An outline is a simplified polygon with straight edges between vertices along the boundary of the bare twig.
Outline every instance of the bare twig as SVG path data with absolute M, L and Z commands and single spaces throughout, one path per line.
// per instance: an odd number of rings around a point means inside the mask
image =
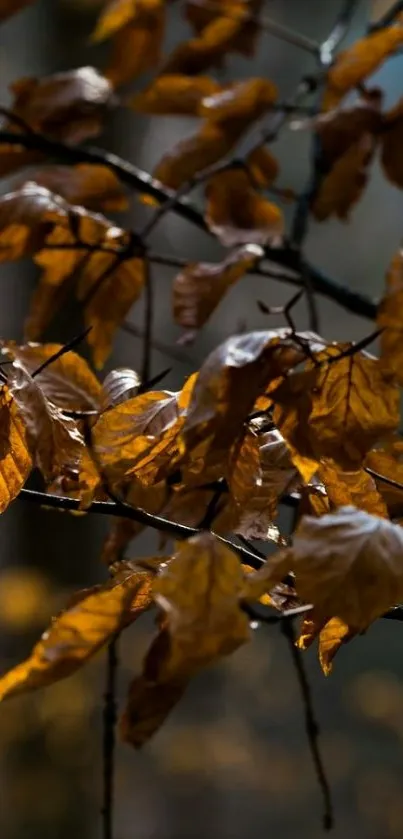
M 118 663 L 118 635 L 117 633 L 107 647 L 106 687 L 104 697 L 103 728 L 103 804 L 102 809 L 103 831 L 103 839 L 113 839 L 114 788 L 115 774 L 115 729 L 117 716 L 116 697 L 116 682 Z

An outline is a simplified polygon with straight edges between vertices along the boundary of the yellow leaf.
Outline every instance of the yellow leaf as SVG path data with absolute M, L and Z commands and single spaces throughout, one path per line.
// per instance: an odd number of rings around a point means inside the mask
M 7 387 L 3 386 L 0 391 L 0 513 L 4 512 L 12 500 L 16 497 L 28 478 L 32 467 L 32 461 L 28 446 L 27 433 L 24 421 Z
M 136 15 L 137 0 L 108 0 L 100 15 L 95 29 L 92 35 L 93 42 L 99 42 L 114 35 L 117 31 L 131 21 Z
M 270 80 L 261 78 L 253 78 L 236 83 L 208 96 L 202 101 L 199 111 L 199 115 L 213 121 L 222 122 L 233 120 L 243 121 L 245 128 L 258 119 L 273 105 L 277 98 L 278 94 L 277 88 Z
M 347 624 L 343 621 L 336 617 L 324 623 L 317 620 L 315 613 L 304 619 L 300 635 L 297 642 L 297 646 L 303 650 L 307 649 L 319 635 L 319 661 L 325 675 L 329 675 L 332 669 L 334 657 L 342 645 L 351 639 L 354 634 L 350 629 Z
M 330 461 L 323 461 L 319 464 L 318 477 L 324 484 L 332 509 L 342 506 L 351 505 L 378 516 L 388 518 L 388 512 L 384 501 L 377 488 L 374 480 L 363 468 L 353 471 L 343 471 Z
M 252 243 L 257 245 L 280 244 L 284 230 L 284 222 L 282 212 L 278 207 L 261 196 L 254 187 L 246 171 L 240 168 L 227 170 L 210 178 L 206 187 L 206 220 L 210 230 L 214 233 L 222 244 L 226 247 Z
M 372 450 L 367 454 L 364 465 L 378 473 L 379 475 L 403 485 L 403 441 L 400 437 L 392 438 L 379 448 Z M 388 508 L 392 517 L 400 514 L 403 506 L 403 490 L 393 486 L 382 480 L 375 479 L 377 488 Z
M 0 262 L 15 260 L 33 253 L 42 246 L 49 229 L 49 223 L 56 220 L 61 220 L 65 218 L 68 206 L 61 197 L 54 195 L 48 190 L 28 181 L 24 186 L 14 191 L 1 196 L 0 201 Z
M 166 74 L 156 78 L 145 90 L 137 94 L 129 100 L 130 106 L 136 111 L 141 113 L 163 115 L 198 115 L 200 103 L 203 98 L 219 91 L 221 86 L 211 78 L 204 76 L 191 77 L 181 74 Z

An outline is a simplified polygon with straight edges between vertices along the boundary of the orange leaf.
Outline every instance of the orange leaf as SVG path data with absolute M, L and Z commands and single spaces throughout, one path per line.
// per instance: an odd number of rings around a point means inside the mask
M 130 19 L 123 27 L 118 28 L 112 42 L 112 55 L 105 74 L 115 88 L 123 85 L 156 66 L 160 60 L 165 27 L 165 8 L 162 0 L 139 0 L 131 4 L 132 12 Z
M 382 330 L 380 338 L 381 362 L 386 374 L 392 375 L 399 385 L 403 385 L 403 373 L 402 369 L 403 355 L 403 250 L 398 250 L 389 265 L 386 277 L 386 288 L 385 293 L 378 307 L 377 324 Z
M 156 78 L 147 88 L 130 99 L 129 103 L 134 110 L 141 113 L 163 115 L 197 115 L 201 101 L 205 97 L 215 93 L 220 89 L 220 85 L 214 80 L 205 76 L 190 77 L 182 74 L 167 74 Z
M 0 391 L 0 513 L 4 512 L 12 500 L 16 497 L 28 478 L 32 467 L 32 461 L 29 449 L 25 424 L 20 412 L 7 387 L 3 386 Z
M 332 669 L 334 657 L 342 645 L 350 640 L 354 634 L 350 629 L 347 624 L 343 621 L 336 617 L 332 618 L 324 624 L 318 621 L 314 613 L 305 619 L 297 643 L 298 648 L 304 650 L 309 647 L 319 634 L 319 658 L 320 664 L 325 675 L 329 675 Z
M 322 460 L 318 470 L 318 477 L 324 484 L 332 509 L 342 506 L 351 505 L 378 516 L 388 518 L 388 512 L 384 501 L 377 488 L 374 480 L 363 468 L 355 471 L 344 471 L 338 468 L 332 461 Z
M 391 182 L 399 188 L 403 188 L 403 167 L 401 153 L 401 149 L 403 137 L 403 99 L 401 99 L 393 109 L 384 116 L 384 129 L 381 138 L 381 161 L 384 173 Z
M 320 183 L 319 188 L 313 199 L 312 208 L 313 214 L 318 221 L 323 221 L 334 215 L 343 220 L 348 220 L 351 209 L 360 199 L 368 181 L 368 167 L 372 160 L 376 146 L 376 141 L 372 135 L 364 133 L 361 138 L 355 143 L 338 159 L 329 172 Z
M 12 192 L 0 196 L 0 262 L 16 260 L 33 253 L 42 246 L 48 231 L 54 221 L 65 218 L 68 206 L 61 197 L 54 195 L 48 190 L 38 186 L 32 182 L 26 182 L 24 186 Z
M 184 183 L 229 153 L 238 140 L 241 132 L 233 133 L 226 132 L 220 124 L 206 123 L 200 127 L 196 133 L 178 143 L 164 155 L 153 171 L 153 177 L 171 189 L 176 190 Z
M 247 57 L 252 57 L 255 53 L 260 28 L 258 23 L 248 19 L 249 14 L 258 18 L 262 5 L 262 0 L 253 0 L 247 3 L 234 0 L 221 0 L 213 5 L 201 0 L 194 2 L 186 2 L 185 12 L 186 18 L 192 26 L 196 34 L 201 34 L 211 22 L 219 18 L 232 17 L 239 21 L 238 26 L 229 46 L 232 52 L 237 52 Z
M 265 189 L 269 188 L 277 178 L 279 170 L 279 165 L 277 160 L 267 146 L 258 146 L 248 155 L 245 161 L 250 174 L 257 187 Z
M 245 128 L 258 119 L 273 105 L 277 98 L 278 94 L 277 88 L 270 80 L 261 78 L 252 78 L 245 81 L 235 83 L 203 99 L 199 111 L 199 115 L 215 122 L 228 122 L 232 120 L 239 120 L 244 122 Z
M 206 220 L 210 229 L 224 246 L 229 247 L 252 243 L 258 245 L 270 244 L 275 245 L 281 242 L 284 229 L 284 220 L 280 209 L 275 205 L 259 195 L 253 186 L 247 172 L 242 169 L 230 169 L 214 176 L 208 181 L 206 188 Z
M 122 211 L 128 209 L 128 202 L 123 187 L 115 174 L 107 166 L 90 164 L 79 164 L 75 166 L 47 166 L 36 170 L 32 173 L 31 180 L 38 184 L 61 196 L 71 204 L 79 204 L 91 210 L 102 210 L 108 212 Z

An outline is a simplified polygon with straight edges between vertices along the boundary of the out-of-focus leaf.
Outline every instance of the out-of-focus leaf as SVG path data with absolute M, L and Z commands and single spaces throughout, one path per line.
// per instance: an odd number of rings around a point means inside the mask
M 100 133 L 105 115 L 113 103 L 113 91 L 110 81 L 99 73 L 95 68 L 88 66 L 38 79 L 33 77 L 22 78 L 11 85 L 11 91 L 14 97 L 11 107 L 12 112 L 26 123 L 33 130 L 51 137 L 73 143 L 79 143 Z M 15 131 L 15 123 L 10 123 L 9 128 Z
M 100 408 L 102 387 L 100 383 L 92 372 L 85 360 L 75 352 L 70 351 L 50 363 L 35 378 L 36 383 L 47 398 L 59 408 L 66 410 L 79 411 L 86 411 Z M 31 375 L 44 363 L 62 349 L 62 344 L 46 344 L 30 343 L 23 345 L 19 345 L 11 341 L 1 343 L 3 354 L 19 360 Z
M 165 721 L 168 715 L 182 698 L 188 684 L 188 680 L 179 680 L 161 684 L 150 681 L 144 676 L 139 676 L 132 681 L 125 710 L 120 721 L 120 733 L 123 740 L 136 748 L 143 746 L 160 727 Z
M 379 439 L 397 428 L 399 421 L 399 391 L 384 374 L 382 366 L 378 360 L 361 351 L 334 361 L 335 357 L 352 347 L 348 344 L 338 344 L 327 348 L 324 352 L 316 354 L 316 360 L 321 366 L 291 375 L 271 394 L 275 405 L 273 419 L 289 445 L 295 464 L 307 482 L 316 471 L 317 463 L 324 457 L 334 460 L 341 469 L 352 472 L 360 467 L 366 454 Z
M 327 87 L 322 105 L 324 111 L 336 106 L 344 95 L 361 83 L 379 67 L 386 58 L 394 53 L 403 42 L 403 18 L 400 13 L 393 25 L 374 32 L 356 41 L 349 47 L 338 54 L 334 63 L 328 72 Z
M 403 250 L 399 249 L 395 254 L 389 266 L 386 276 L 385 293 L 378 307 L 377 322 L 382 331 L 380 338 L 381 362 L 386 372 L 392 375 L 401 387 L 403 383 L 403 254 Z
M 245 160 L 249 172 L 253 180 L 258 187 L 265 189 L 269 188 L 276 179 L 279 171 L 279 165 L 277 160 L 267 146 L 258 146 L 251 151 Z
M 134 609 L 133 617 L 137 616 L 133 605 L 139 590 L 144 584 L 145 572 L 138 571 L 131 574 L 121 583 L 102 586 L 77 601 L 55 619 L 34 648 L 28 659 L 4 675 L 0 680 L 0 700 L 49 685 L 70 675 L 80 667 L 104 645 L 120 629 L 131 622 L 131 613 Z M 149 606 L 147 598 L 142 603 L 142 611 Z
M 0 22 L 2 22 L 11 16 L 17 13 L 27 6 L 31 4 L 34 0 L 0 0 Z
M 194 2 L 186 2 L 185 14 L 195 33 L 199 35 L 214 21 L 218 18 L 232 17 L 238 20 L 238 25 L 229 45 L 227 51 L 238 52 L 246 57 L 254 57 L 260 28 L 257 22 L 262 5 L 262 0 L 251 0 L 251 2 L 238 2 L 238 0 L 221 0 L 213 5 L 201 0 Z M 249 15 L 253 16 L 255 20 L 248 20 Z
M 310 119 L 295 124 L 295 128 L 314 128 L 320 139 L 320 151 L 323 162 L 328 169 L 358 141 L 364 136 L 377 134 L 381 128 L 383 120 L 381 112 L 383 93 L 379 88 L 372 88 L 360 96 L 354 104 L 347 107 L 339 107 Z
M 335 617 L 324 623 L 317 620 L 314 613 L 304 619 L 300 635 L 297 642 L 299 649 L 305 650 L 312 644 L 316 637 L 318 637 L 318 645 L 319 661 L 325 675 L 329 675 L 333 666 L 333 660 L 340 647 L 351 639 L 354 635 L 347 624 L 339 618 Z
M 158 77 L 143 91 L 134 95 L 128 102 L 134 110 L 141 113 L 163 115 L 198 115 L 200 103 L 204 97 L 210 96 L 220 90 L 220 85 L 214 80 L 206 76 L 191 77 L 181 74 L 167 74 Z
M 278 94 L 277 88 L 270 80 L 261 78 L 253 78 L 236 83 L 205 97 L 202 101 L 199 111 L 199 115 L 215 122 L 227 122 L 231 120 L 239 120 L 244 122 L 246 127 L 261 117 L 276 101 Z
M 378 516 L 388 518 L 386 505 L 376 486 L 374 479 L 362 468 L 354 471 L 343 471 L 332 462 L 327 460 L 321 460 L 318 471 L 318 477 L 323 483 L 332 509 L 342 506 L 354 506 L 367 512 Z
M 381 161 L 384 173 L 389 180 L 397 187 L 403 188 L 403 165 L 402 161 L 401 150 L 403 139 L 403 97 L 392 110 L 390 110 L 384 117 L 383 131 L 381 138 Z
M 175 321 L 181 326 L 187 329 L 197 329 L 204 325 L 227 291 L 236 281 L 253 268 L 257 260 L 263 257 L 263 250 L 257 245 L 247 245 L 231 253 L 220 263 L 191 263 L 176 276 L 173 285 L 173 305 Z
M 137 4 L 134 0 L 107 0 L 105 6 L 102 10 L 97 22 L 96 27 L 92 35 L 93 42 L 99 42 L 111 37 L 120 29 L 130 22 L 135 17 Z
M 395 436 L 383 443 L 380 448 L 372 450 L 367 454 L 364 465 L 378 473 L 379 475 L 403 485 L 403 442 L 402 438 Z M 403 506 L 403 490 L 390 484 L 386 481 L 374 479 L 377 487 L 392 516 L 401 514 Z
M 191 462 L 192 472 L 197 473 L 211 470 L 212 474 L 210 478 L 222 476 L 231 448 L 243 431 L 243 427 L 259 395 L 265 392 L 271 383 L 305 357 L 303 349 L 293 338 L 289 328 L 263 332 L 254 332 L 230 338 L 211 353 L 202 366 L 195 384 L 184 425 L 181 432 L 181 453 L 185 464 Z
M 93 40 L 100 41 L 113 36 L 111 57 L 105 74 L 111 82 L 114 87 L 123 85 L 156 66 L 160 60 L 165 27 L 165 7 L 162 0 L 136 0 L 136 2 L 127 2 L 127 0 L 114 0 L 108 4 L 101 17 L 93 36 Z
M 352 207 L 359 201 L 368 181 L 368 167 L 372 160 L 376 145 L 376 140 L 373 135 L 367 133 L 351 146 L 335 163 L 328 174 L 322 180 L 312 203 L 312 213 L 318 221 L 323 221 L 334 215 L 343 220 L 347 220 Z
M 180 141 L 164 155 L 153 171 L 153 177 L 169 188 L 176 190 L 184 183 L 229 153 L 237 142 L 242 132 L 238 127 L 236 132 L 229 133 L 221 125 L 207 122 L 200 127 L 196 133 Z
M 245 244 L 270 245 L 280 244 L 284 230 L 284 222 L 281 210 L 258 193 L 245 170 L 237 168 L 225 171 L 210 178 L 206 187 L 206 220 L 210 229 L 218 238 L 224 246 L 229 247 Z
M 0 513 L 4 512 L 12 500 L 16 497 L 28 478 L 32 467 L 32 459 L 29 449 L 25 424 L 20 412 L 7 387 L 2 386 L 0 393 Z
M 110 371 L 103 381 L 102 390 L 102 405 L 103 409 L 111 408 L 136 396 L 141 382 L 140 376 L 136 371 L 129 368 L 119 368 Z
M 68 206 L 62 198 L 56 195 L 32 182 L 28 182 L 21 188 L 0 197 L 0 262 L 13 261 L 33 253 L 41 247 L 48 232 L 52 227 L 54 222 L 65 218 Z
M 123 187 L 115 174 L 107 166 L 90 164 L 78 164 L 74 166 L 50 165 L 36 169 L 30 176 L 30 180 L 60 195 L 71 204 L 81 205 L 91 210 L 110 212 L 122 211 L 127 209 L 128 203 Z

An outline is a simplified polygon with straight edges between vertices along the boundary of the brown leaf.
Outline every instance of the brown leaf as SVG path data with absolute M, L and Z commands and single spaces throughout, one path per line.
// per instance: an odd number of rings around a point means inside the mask
M 143 91 L 134 95 L 128 102 L 134 110 L 140 113 L 162 115 L 198 115 L 200 103 L 204 97 L 210 96 L 220 90 L 220 85 L 214 80 L 205 76 L 190 77 L 182 74 L 167 74 L 158 77 Z
M 214 176 L 208 181 L 206 188 L 206 220 L 209 228 L 226 248 L 244 244 L 264 245 L 269 244 L 276 245 L 281 243 L 284 230 L 284 222 L 281 210 L 276 205 L 259 195 L 252 183 L 246 171 L 242 169 L 230 169 Z
M 109 3 L 101 17 L 93 36 L 93 40 L 100 41 L 113 36 L 111 57 L 105 74 L 115 88 L 123 85 L 156 66 L 160 60 L 165 27 L 165 7 L 162 0 L 139 0 L 135 3 L 124 0 L 116 0 Z
M 149 681 L 145 676 L 139 676 L 132 681 L 125 710 L 120 721 L 120 733 L 123 740 L 136 748 L 143 746 L 160 727 L 165 721 L 168 715 L 183 696 L 187 686 L 187 680 L 180 680 L 162 684 Z
M 263 332 L 253 332 L 230 338 L 210 354 L 202 366 L 195 384 L 187 415 L 181 433 L 181 451 L 184 462 L 190 464 L 195 474 L 211 470 L 212 474 L 209 478 L 222 477 L 232 447 L 242 434 L 244 425 L 259 395 L 265 392 L 270 383 L 304 358 L 304 352 L 294 340 L 288 328 Z
M 72 674 L 100 649 L 120 629 L 130 621 L 130 615 L 138 590 L 143 584 L 145 572 L 138 571 L 116 585 L 107 584 L 98 588 L 73 604 L 56 618 L 34 648 L 28 659 L 4 675 L 0 680 L 0 700 L 49 685 Z M 143 604 L 142 611 L 148 607 Z
M 392 110 L 386 114 L 384 118 L 383 132 L 381 138 L 381 161 L 384 173 L 391 183 L 400 188 L 403 188 L 403 167 L 401 155 L 401 149 L 403 137 L 403 97 Z
M 187 329 L 197 329 L 204 325 L 227 291 L 236 281 L 253 268 L 257 260 L 263 257 L 263 250 L 255 245 L 247 245 L 232 252 L 220 263 L 191 263 L 175 277 L 173 284 L 173 305 L 175 321 L 181 326 Z
M 169 645 L 164 659 L 159 664 L 155 680 L 162 683 L 179 678 L 185 678 L 224 655 L 231 653 L 250 638 L 248 619 L 239 606 L 239 597 L 243 582 L 243 574 L 239 560 L 235 553 L 217 540 L 212 534 L 202 533 L 180 544 L 176 553 L 166 568 L 161 571 L 154 583 L 154 597 L 166 614 L 166 628 L 169 634 Z
M 61 197 L 55 195 L 48 190 L 32 182 L 28 182 L 19 189 L 1 196 L 0 201 L 0 262 L 13 261 L 33 253 L 42 246 L 46 236 L 55 221 L 64 219 L 67 212 L 68 206 Z
M 252 123 L 264 115 L 277 99 L 278 95 L 277 87 L 268 79 L 258 78 L 252 78 L 231 85 L 203 99 L 199 111 L 199 115 L 214 122 L 227 123 L 233 120 L 239 120 L 244 123 L 245 130 Z
M 128 202 L 122 185 L 112 170 L 106 166 L 91 164 L 78 164 L 74 166 L 45 166 L 35 170 L 32 174 L 30 180 L 41 186 L 61 196 L 71 204 L 81 205 L 91 210 L 110 212 L 122 211 L 128 209 Z
M 3 386 L 0 391 L 0 513 L 4 512 L 12 500 L 16 497 L 28 478 L 32 467 L 32 460 L 29 450 L 25 424 L 20 412 L 7 387 Z
M 321 366 L 291 375 L 271 394 L 275 405 L 273 419 L 290 448 L 294 462 L 307 482 L 316 471 L 317 463 L 323 457 L 334 460 L 341 469 L 352 472 L 360 467 L 366 454 L 377 441 L 397 427 L 399 420 L 399 391 L 385 375 L 379 361 L 362 351 L 330 362 L 351 347 L 348 343 L 329 346 L 326 351 L 314 355 Z
M 374 516 L 350 506 L 344 506 L 333 513 L 316 518 L 307 516 L 302 519 L 294 535 L 293 546 L 290 552 L 290 570 L 295 572 L 297 593 L 304 602 L 313 603 L 319 620 L 337 616 L 355 631 L 363 631 L 368 625 L 403 598 L 403 567 L 401 559 L 403 547 L 403 533 L 401 528 L 385 519 Z M 274 558 L 272 562 L 274 577 L 279 571 Z
M 46 397 L 60 409 L 75 411 L 87 411 L 99 409 L 101 402 L 101 385 L 84 359 L 74 352 L 70 351 L 50 363 L 35 378 L 36 383 Z M 19 345 L 12 341 L 2 341 L 2 354 L 19 360 L 28 372 L 32 375 L 39 367 L 50 359 L 62 349 L 62 344 L 40 344 L 30 343 L 23 345 Z
M 403 359 L 403 250 L 399 249 L 395 254 L 389 266 L 386 276 L 386 286 L 385 293 L 378 307 L 377 318 L 377 324 L 382 330 L 380 341 L 381 361 L 386 373 L 392 375 L 399 385 L 403 386 L 403 373 L 402 369 Z
M 358 141 L 351 145 L 347 151 L 339 158 L 321 182 L 312 204 L 312 213 L 318 221 L 323 221 L 334 215 L 343 220 L 347 220 L 352 207 L 359 201 L 368 181 L 368 167 L 372 160 L 376 146 L 376 141 L 372 134 L 363 134 Z
M 29 5 L 34 1 L 32 0 L 0 0 L 0 22 L 2 22 L 11 16 L 17 13 L 24 8 Z
M 320 151 L 323 165 L 328 169 L 340 158 L 344 156 L 349 149 L 366 135 L 377 135 L 382 127 L 383 120 L 381 109 L 383 98 L 383 91 L 378 88 L 372 88 L 364 92 L 353 105 L 339 107 L 310 119 L 294 123 L 294 129 L 315 129 L 320 141 Z
M 322 460 L 319 465 L 318 476 L 325 488 L 332 510 L 341 506 L 354 506 L 369 513 L 382 517 L 388 518 L 388 512 L 384 501 L 377 488 L 374 480 L 363 468 L 353 471 L 343 471 L 334 463 L 328 460 Z
M 248 14 L 253 15 L 257 20 L 262 6 L 262 0 L 252 0 L 246 3 L 235 0 L 221 0 L 213 5 L 201 0 L 194 2 L 186 2 L 185 12 L 186 18 L 193 27 L 195 34 L 200 34 L 217 18 L 233 17 L 239 21 L 237 28 L 228 48 L 232 52 L 238 52 L 246 57 L 254 57 L 260 28 L 257 22 L 248 19 Z
M 277 160 L 267 146 L 258 146 L 253 149 L 246 158 L 245 162 L 248 169 L 249 173 L 257 187 L 265 189 L 269 188 L 277 178 L 279 171 L 279 165 Z
M 395 481 L 403 485 L 403 440 L 398 437 L 390 439 L 380 447 L 368 452 L 364 463 L 366 467 L 371 469 L 388 479 Z M 392 515 L 399 515 L 403 507 L 403 490 L 393 486 L 384 481 L 374 479 L 378 490 Z
M 324 623 L 317 620 L 314 613 L 304 619 L 300 635 L 297 642 L 299 649 L 305 650 L 312 644 L 315 638 L 319 636 L 319 661 L 323 671 L 326 676 L 330 674 L 333 664 L 333 660 L 340 647 L 351 639 L 355 635 L 345 622 L 335 617 Z
M 327 87 L 322 105 L 323 110 L 327 110 L 336 106 L 346 93 L 361 83 L 379 67 L 386 58 L 394 53 L 403 42 L 403 19 L 400 13 L 393 25 L 378 30 L 356 41 L 349 47 L 338 54 L 334 63 L 328 72 Z
M 229 153 L 237 142 L 242 132 L 227 132 L 221 125 L 207 122 L 200 127 L 196 133 L 182 140 L 167 152 L 164 155 L 153 171 L 153 177 L 171 189 L 176 190 L 184 183 L 190 180 L 196 175 Z
M 32 77 L 23 78 L 11 84 L 11 92 L 15 95 L 11 107 L 12 112 L 26 123 L 34 131 L 44 134 L 57 140 L 79 143 L 100 133 L 105 115 L 113 103 L 113 91 L 110 82 L 93 67 L 87 66 L 39 79 Z M 9 129 L 15 131 L 15 124 L 10 122 Z
M 119 368 L 110 371 L 103 381 L 102 390 L 102 406 L 104 410 L 118 405 L 136 396 L 141 383 L 140 375 L 135 371 L 129 368 Z

